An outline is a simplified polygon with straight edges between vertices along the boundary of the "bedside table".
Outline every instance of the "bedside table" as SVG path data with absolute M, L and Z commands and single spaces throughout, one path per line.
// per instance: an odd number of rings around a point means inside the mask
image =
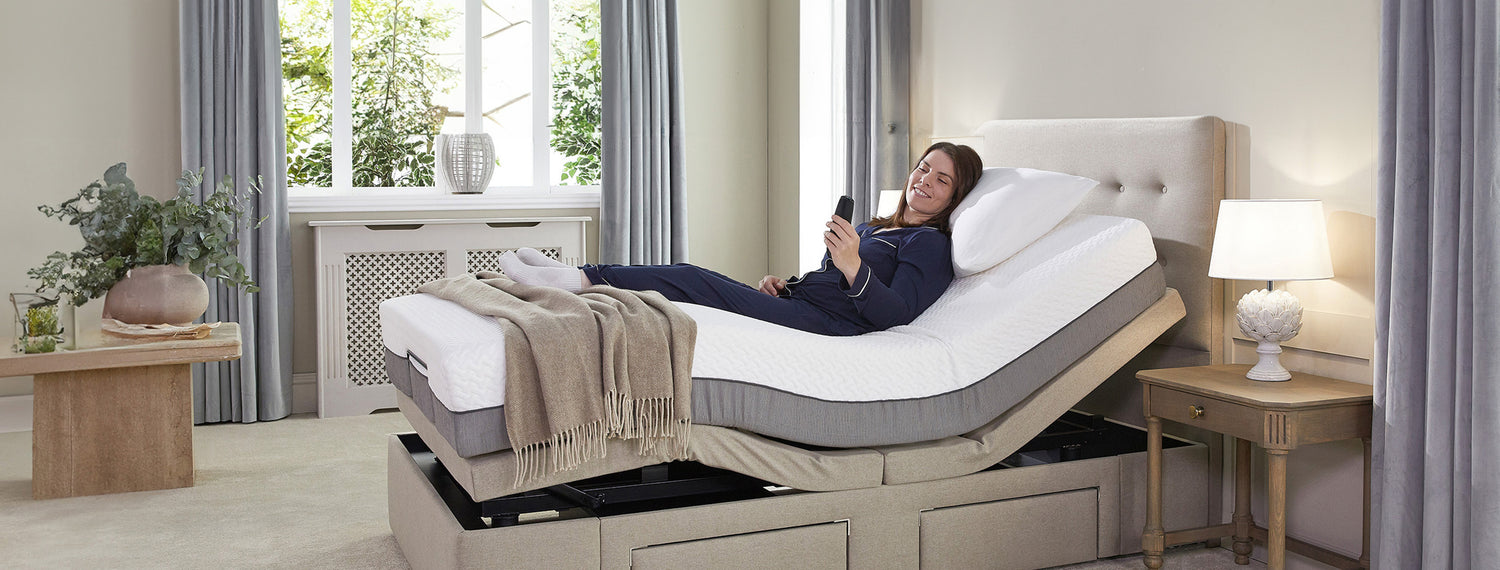
M 1261 382 L 1244 377 L 1251 365 L 1218 365 L 1140 371 L 1148 433 L 1148 519 L 1141 539 L 1147 568 L 1161 568 L 1164 547 L 1233 535 L 1236 564 L 1248 564 L 1254 538 L 1264 539 L 1268 547 L 1268 568 L 1283 569 L 1286 549 L 1339 568 L 1368 568 L 1370 503 L 1370 442 L 1372 411 L 1372 386 L 1295 372 L 1287 382 Z M 1286 460 L 1288 453 L 1299 445 L 1358 438 L 1364 443 L 1364 513 L 1361 558 L 1355 559 L 1285 536 Z M 1235 437 L 1235 508 L 1232 523 L 1166 533 L 1162 527 L 1161 428 L 1162 418 Z M 1268 452 L 1268 480 L 1269 530 L 1254 526 L 1250 506 L 1251 442 L 1257 443 Z

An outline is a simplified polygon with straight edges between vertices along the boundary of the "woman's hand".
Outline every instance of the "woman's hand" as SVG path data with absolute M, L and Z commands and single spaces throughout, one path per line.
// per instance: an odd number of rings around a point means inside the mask
M 759 290 L 762 292 L 772 296 L 779 296 L 780 292 L 785 289 L 787 284 L 786 280 L 774 275 L 767 275 L 759 281 Z
M 829 229 L 824 234 L 825 244 L 835 267 L 839 269 L 845 277 L 847 283 L 853 284 L 862 265 L 859 255 L 860 239 L 853 226 L 847 221 L 838 216 L 832 216 L 830 220 L 826 225 Z

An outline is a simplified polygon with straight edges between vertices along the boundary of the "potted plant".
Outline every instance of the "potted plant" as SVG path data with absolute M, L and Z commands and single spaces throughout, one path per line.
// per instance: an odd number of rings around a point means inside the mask
M 224 285 L 258 291 L 236 254 L 237 236 L 252 193 L 259 193 L 259 185 L 253 180 L 244 196 L 237 196 L 228 176 L 200 204 L 192 197 L 192 190 L 202 182 L 201 172 L 185 171 L 176 183 L 179 195 L 166 201 L 139 195 L 127 175 L 125 162 L 106 169 L 104 175 L 58 206 L 39 205 L 40 212 L 79 227 L 85 246 L 76 252 L 53 252 L 41 266 L 28 270 L 28 276 L 39 281 L 37 292 L 51 292 L 77 306 L 104 295 L 104 317 L 135 324 L 188 324 L 203 313 L 208 303 L 208 289 L 198 274 L 219 279 Z M 248 227 L 259 227 L 258 220 Z
M 71 336 L 73 331 L 62 325 L 64 321 L 71 322 L 72 313 L 71 306 L 61 307 L 57 299 L 49 299 L 39 295 L 28 293 L 10 293 L 9 298 L 16 317 L 15 328 L 15 351 L 23 353 L 39 353 L 71 348 Z

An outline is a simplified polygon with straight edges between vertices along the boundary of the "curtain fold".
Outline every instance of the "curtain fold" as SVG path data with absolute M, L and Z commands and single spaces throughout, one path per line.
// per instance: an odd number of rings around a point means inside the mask
M 1495 0 L 1384 0 L 1381 46 L 1380 153 L 1377 186 L 1377 333 L 1375 366 L 1372 489 L 1372 566 L 1378 568 L 1491 568 L 1500 557 L 1500 413 L 1500 352 L 1492 345 L 1500 336 L 1500 200 L 1496 166 L 1500 159 L 1496 53 L 1500 48 Z
M 210 280 L 210 303 L 204 320 L 240 323 L 244 356 L 235 361 L 193 365 L 194 423 L 250 422 L 283 418 L 291 412 L 291 269 L 286 184 L 284 117 L 281 92 L 280 41 L 276 1 L 251 0 L 181 0 L 179 8 L 180 40 L 182 168 L 203 170 L 204 184 L 197 190 L 200 201 L 222 177 L 231 176 L 239 192 L 247 192 L 247 180 L 259 178 L 263 192 L 253 197 L 245 225 L 264 219 L 258 229 L 241 229 L 238 255 L 260 292 L 246 293 Z
M 684 178 L 684 134 L 682 122 L 682 87 L 677 28 L 677 5 L 675 0 L 610 0 L 601 3 L 601 56 L 603 60 L 603 135 L 599 262 L 627 264 L 663 264 L 684 262 L 688 259 Z
M 854 223 L 858 224 L 871 218 L 877 210 L 880 190 L 901 190 L 909 170 L 909 133 L 910 7 L 908 0 L 848 0 L 846 6 L 846 116 L 844 194 L 855 200 Z

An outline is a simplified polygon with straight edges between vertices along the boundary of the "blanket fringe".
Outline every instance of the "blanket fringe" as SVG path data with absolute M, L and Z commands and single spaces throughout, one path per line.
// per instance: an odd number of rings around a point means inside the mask
M 673 397 L 633 399 L 611 390 L 604 398 L 605 418 L 561 431 L 545 440 L 515 449 L 517 463 L 514 488 L 548 475 L 575 469 L 586 462 L 606 457 L 608 438 L 638 440 L 638 454 L 653 456 L 667 461 L 686 459 L 691 423 L 690 418 L 675 418 Z
M 606 445 L 605 427 L 602 421 L 594 421 L 571 428 L 555 434 L 546 440 L 528 445 L 515 450 L 517 462 L 513 486 L 517 487 L 550 474 L 571 470 L 588 461 L 605 457 Z

